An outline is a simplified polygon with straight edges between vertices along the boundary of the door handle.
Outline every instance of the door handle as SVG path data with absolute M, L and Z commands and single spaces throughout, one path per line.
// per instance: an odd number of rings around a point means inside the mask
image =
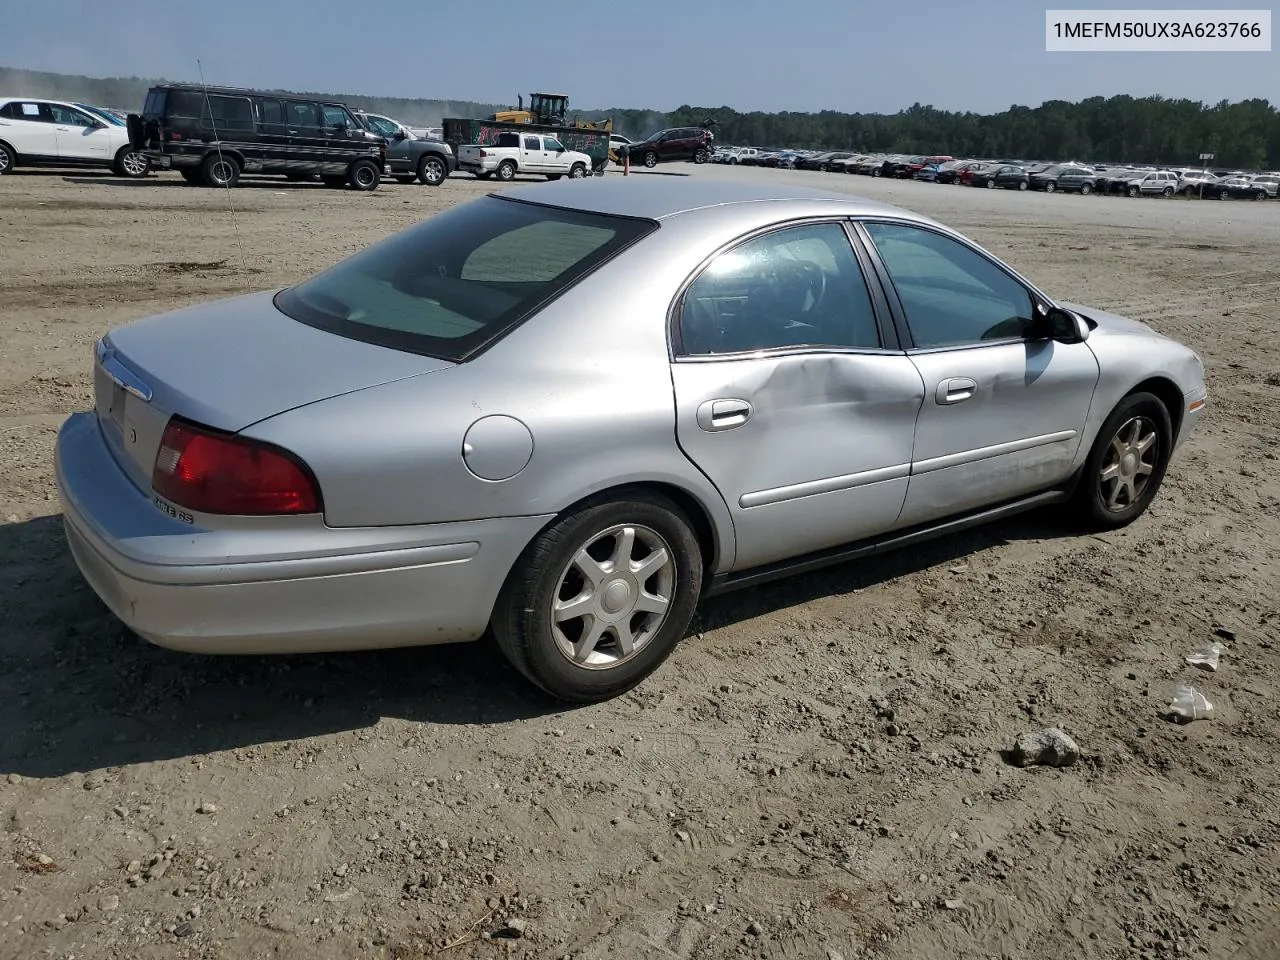
M 977 390 L 977 382 L 969 378 L 950 378 L 939 383 L 935 395 L 935 399 L 938 404 L 945 405 L 958 403 L 973 397 Z
M 746 424 L 753 412 L 753 406 L 746 401 L 737 399 L 720 399 L 703 402 L 698 408 L 696 418 L 699 427 L 705 431 L 712 432 L 730 429 Z

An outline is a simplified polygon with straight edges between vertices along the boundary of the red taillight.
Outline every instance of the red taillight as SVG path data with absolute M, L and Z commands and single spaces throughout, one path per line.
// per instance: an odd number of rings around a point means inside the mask
M 479 151 L 479 155 L 481 158 L 489 156 L 489 154 L 486 150 L 482 149 Z
M 181 134 L 177 132 L 169 132 L 168 136 L 170 141 L 181 141 L 183 138 Z
M 230 515 L 269 515 L 318 513 L 321 509 L 321 499 L 317 484 L 310 471 L 293 455 L 268 444 L 203 427 L 175 418 L 167 424 L 156 458 L 152 478 L 154 492 L 175 504 L 197 512 Z

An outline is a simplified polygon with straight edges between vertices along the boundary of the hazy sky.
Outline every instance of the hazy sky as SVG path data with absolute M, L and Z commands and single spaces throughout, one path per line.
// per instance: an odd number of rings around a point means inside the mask
M 1280 102 L 1280 52 L 1193 54 L 1045 53 L 1044 5 L 1015 0 L 645 0 L 593 2 L 486 0 L 385 0 L 353 4 L 348 0 L 218 0 L 214 3 L 127 0 L 90 4 L 79 0 L 12 1 L 0 15 L 0 65 L 88 75 L 197 79 L 197 57 L 210 84 L 284 88 L 348 94 L 459 99 L 505 103 L 534 90 L 567 93 L 571 105 L 585 109 L 621 107 L 669 110 L 682 104 L 768 110 L 892 112 L 917 102 L 942 108 L 994 113 L 1011 105 L 1121 93 L 1186 97 L 1211 102 L 1261 97 Z M 1161 7 L 1191 9 L 1261 8 L 1263 3 L 1162 3 Z M 1145 5 L 1057 1 L 1054 8 L 1131 8 Z

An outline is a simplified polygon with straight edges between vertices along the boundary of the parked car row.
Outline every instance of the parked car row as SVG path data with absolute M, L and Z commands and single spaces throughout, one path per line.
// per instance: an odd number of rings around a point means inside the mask
M 711 162 L 861 175 L 988 188 L 1131 196 L 1200 197 L 1207 199 L 1275 199 L 1280 189 L 1280 174 L 1187 168 L 1169 169 L 1122 165 L 1089 165 L 1073 161 L 1053 163 L 1016 160 L 960 159 L 945 155 L 903 155 L 861 154 L 844 151 L 779 150 L 723 145 L 712 154 Z
M 330 186 L 373 191 L 386 175 L 400 182 L 440 186 L 458 166 L 451 148 L 441 140 L 418 137 L 407 126 L 391 118 L 355 110 L 340 102 L 242 89 L 183 84 L 165 84 L 151 87 L 140 115 L 90 105 L 37 98 L 0 98 L 0 176 L 19 166 L 106 167 L 122 177 L 139 178 L 158 170 L 175 170 L 189 183 L 218 187 L 233 187 L 243 174 L 278 174 L 294 181 L 319 180 Z

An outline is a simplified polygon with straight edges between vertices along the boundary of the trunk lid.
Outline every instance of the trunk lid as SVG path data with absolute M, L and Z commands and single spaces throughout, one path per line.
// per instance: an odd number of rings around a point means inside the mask
M 200 305 L 153 317 L 112 332 L 95 346 L 94 375 L 95 406 L 106 444 L 139 488 L 150 491 L 153 465 L 163 432 L 171 416 L 178 415 L 213 428 L 237 432 L 265 418 L 327 398 L 454 366 L 449 362 L 344 338 L 297 322 L 274 308 L 271 291 Z

